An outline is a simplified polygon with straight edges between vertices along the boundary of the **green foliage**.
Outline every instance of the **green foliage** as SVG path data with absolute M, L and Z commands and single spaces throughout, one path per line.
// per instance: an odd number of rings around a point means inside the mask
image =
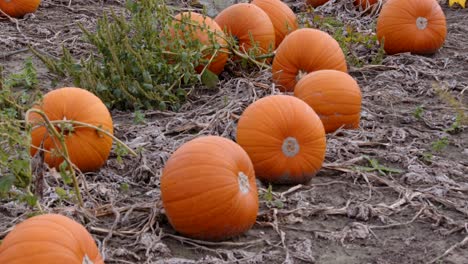
M 145 122 L 145 115 L 142 111 L 138 110 L 137 109 L 134 113 L 134 118 L 133 122 L 136 124 L 144 124 Z
M 266 206 L 270 208 L 274 207 L 278 208 L 282 208 L 284 207 L 284 203 L 279 199 L 275 197 L 272 187 L 272 184 L 270 183 L 266 191 L 263 195 L 263 199 L 266 203 Z
M 377 171 L 379 173 L 383 176 L 386 176 L 388 172 L 389 173 L 402 173 L 405 171 L 395 168 L 388 167 L 381 164 L 379 162 L 377 159 L 368 157 L 369 156 L 363 156 L 364 159 L 368 161 L 369 165 L 370 166 L 355 166 L 355 169 L 362 171 L 369 172 Z
M 96 33 L 90 32 L 81 26 L 86 41 L 96 49 L 96 55 L 79 61 L 75 61 L 68 50 L 63 49 L 64 55 L 59 61 L 35 53 L 54 72 L 72 78 L 75 86 L 90 90 L 104 101 L 107 106 L 111 108 L 136 110 L 143 109 L 177 110 L 186 97 L 186 88 L 200 82 L 203 75 L 208 69 L 198 74 L 195 69 L 198 65 L 206 65 L 215 52 L 220 52 L 221 47 L 216 43 L 214 33 L 208 32 L 211 41 L 211 45 L 202 45 L 199 40 L 192 37 L 196 30 L 201 30 L 207 32 L 206 25 L 196 27 L 185 15 L 180 23 L 174 23 L 173 13 L 163 0 L 144 0 L 140 1 L 128 1 L 126 7 L 126 14 L 116 14 L 113 10 L 110 14 L 105 14 L 97 23 Z M 172 32 L 183 32 L 178 36 L 172 36 Z M 211 87 L 213 78 L 209 78 Z
M 420 105 L 416 107 L 413 113 L 413 115 L 416 119 L 420 120 L 421 119 L 424 112 L 424 110 L 423 106 Z
M 449 141 L 448 137 L 443 137 L 439 139 L 431 144 L 432 150 L 436 152 L 440 152 L 441 151 L 447 147 L 449 143 Z
M 0 65 L 0 198 L 4 198 L 10 196 L 17 196 L 18 199 L 31 205 L 35 205 L 37 200 L 31 192 L 30 189 L 32 178 L 31 157 L 29 152 L 30 146 L 30 127 L 25 125 L 22 115 L 24 109 L 29 108 L 34 101 L 38 99 L 40 94 L 38 90 L 33 90 L 37 82 L 37 75 L 31 59 L 27 59 L 21 72 L 4 76 L 2 67 Z M 14 185 L 19 192 L 11 192 Z

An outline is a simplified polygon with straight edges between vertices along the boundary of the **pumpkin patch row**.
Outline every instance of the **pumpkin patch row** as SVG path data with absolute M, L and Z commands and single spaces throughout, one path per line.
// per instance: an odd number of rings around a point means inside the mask
M 241 115 L 237 126 L 236 143 L 212 135 L 194 139 L 181 146 L 169 159 L 161 177 L 161 195 L 168 218 L 175 230 L 189 237 L 211 240 L 221 240 L 243 233 L 253 225 L 258 204 L 256 184 L 252 179 L 256 177 L 265 182 L 281 184 L 307 183 L 320 169 L 324 160 L 326 148 L 326 133 L 335 131 L 341 127 L 353 129 L 359 127 L 362 95 L 358 84 L 347 72 L 345 57 L 338 43 L 328 33 L 315 29 L 304 28 L 291 30 L 277 45 L 272 67 L 272 78 L 281 92 L 293 92 L 294 96 L 284 94 L 267 96 L 258 100 L 247 107 Z M 388 39 L 390 44 L 384 47 L 388 54 L 393 54 L 392 45 L 398 42 L 402 47 L 398 52 L 410 51 L 416 53 L 435 52 L 443 43 L 444 35 L 431 34 L 431 30 L 438 25 L 437 20 L 426 18 L 432 15 L 445 19 L 438 12 L 440 6 L 434 4 L 436 0 L 424 0 L 423 8 L 432 9 L 426 14 L 413 13 L 408 19 L 414 22 L 413 26 L 422 32 L 410 43 L 402 43 L 401 38 L 392 38 L 392 34 L 396 32 L 392 23 L 402 23 L 389 18 L 410 8 L 399 0 L 389 0 L 384 7 L 385 11 L 378 21 L 387 31 L 378 28 L 381 40 Z M 220 21 L 221 27 L 228 28 L 227 34 L 237 34 L 237 39 L 245 33 L 237 33 L 231 29 L 236 27 L 230 14 L 239 14 L 243 7 L 246 13 L 256 9 L 249 4 L 236 4 L 222 11 L 215 21 Z M 249 33 L 254 41 L 264 35 Z M 235 159 L 243 165 L 225 164 Z M 271 26 L 265 26 L 266 35 L 271 35 Z M 216 219 L 216 225 L 211 225 L 212 219 Z
M 207 68 L 216 74 L 222 72 L 228 56 L 224 49 L 226 35 L 234 36 L 241 48 L 247 52 L 253 48 L 252 39 L 256 42 L 261 54 L 276 50 L 272 65 L 272 81 L 283 94 L 266 96 L 247 106 L 238 120 L 235 141 L 225 138 L 211 135 L 198 137 L 182 144 L 165 163 L 161 179 L 161 198 L 168 221 L 176 231 L 188 237 L 217 241 L 239 235 L 249 230 L 255 223 L 259 207 L 256 179 L 275 184 L 290 184 L 307 183 L 318 173 L 325 158 L 326 146 L 326 134 L 341 128 L 359 128 L 362 95 L 358 84 L 349 74 L 344 54 L 336 40 L 324 31 L 298 27 L 294 13 L 281 1 L 254 0 L 251 4 L 236 4 L 225 9 L 214 19 L 192 12 L 189 18 L 199 25 L 203 25 L 216 34 L 216 42 L 222 47 L 217 54 L 207 54 L 212 60 Z M 80 88 L 65 87 L 46 93 L 41 104 L 34 106 L 38 111 L 43 111 L 50 121 L 70 120 L 77 121 L 68 127 L 56 126 L 57 130 L 65 135 L 65 143 L 70 161 L 83 172 L 96 170 L 105 164 L 112 146 L 112 138 L 82 124 L 89 124 L 113 134 L 113 124 L 109 111 L 101 100 L 90 92 Z M 103 263 L 93 239 L 83 226 L 64 216 L 49 214 L 31 218 L 18 225 L 9 233 L 0 246 L 0 263 L 52 263 L 51 259 L 76 263 Z M 446 35 L 445 16 L 435 0 L 414 0 L 412 6 L 408 0 L 387 0 L 377 21 L 377 35 L 388 55 L 402 52 L 433 53 L 442 46 Z M 40 147 L 44 152 L 44 161 L 51 167 L 58 168 L 63 161 L 60 146 L 43 125 L 43 119 L 38 113 L 31 113 L 27 120 L 33 125 L 31 155 L 35 154 Z M 205 32 L 195 30 L 193 37 L 208 45 L 210 36 Z M 377 1 L 354 1 L 358 4 L 371 4 Z M 178 23 L 185 13 L 175 16 Z M 197 69 L 200 73 L 205 66 L 200 64 Z M 60 251 L 50 247 L 61 245 Z M 246 20 L 239 20 L 240 13 Z M 312 4 L 325 1 L 309 1 Z

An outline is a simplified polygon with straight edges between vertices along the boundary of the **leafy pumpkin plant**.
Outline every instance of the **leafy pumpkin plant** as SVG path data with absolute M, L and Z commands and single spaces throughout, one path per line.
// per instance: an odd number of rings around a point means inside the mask
M 98 20 L 95 32 L 88 31 L 81 25 L 86 41 L 96 49 L 96 54 L 87 58 L 81 58 L 79 62 L 73 58 L 68 50 L 64 49 L 64 54 L 58 61 L 34 52 L 50 69 L 58 74 L 72 77 L 75 87 L 79 87 L 89 90 L 101 99 L 107 107 L 125 110 L 152 109 L 169 110 L 177 110 L 185 100 L 189 88 L 201 82 L 203 76 L 197 72 L 196 67 L 200 65 L 206 65 L 211 57 L 202 51 L 221 54 L 222 47 L 214 42 L 212 47 L 208 47 L 204 41 L 194 37 L 195 31 L 200 29 L 197 24 L 192 22 L 188 16 L 184 16 L 176 28 L 182 33 L 181 37 L 173 38 L 170 33 L 175 30 L 174 22 L 177 22 L 172 10 L 166 4 L 164 0 L 147 0 L 137 1 L 129 0 L 126 5 L 126 9 L 121 15 L 111 10 L 111 14 L 104 14 L 102 18 Z M 204 31 L 208 34 L 212 34 L 206 27 Z
M 206 53 L 205 59 L 207 59 L 209 64 L 207 65 L 198 65 L 195 69 L 199 74 L 206 70 L 206 68 L 216 74 L 220 74 L 223 70 L 228 58 L 228 51 L 225 47 L 227 46 L 226 38 L 223 32 L 217 23 L 211 18 L 198 13 L 190 12 L 184 12 L 176 15 L 175 18 L 174 27 L 178 29 L 170 33 L 173 38 L 183 38 L 183 29 L 180 29 L 182 23 L 188 23 L 184 28 L 188 28 L 189 31 L 193 32 L 192 39 L 197 39 L 204 45 L 202 48 L 202 53 Z M 184 19 L 185 16 L 189 19 Z

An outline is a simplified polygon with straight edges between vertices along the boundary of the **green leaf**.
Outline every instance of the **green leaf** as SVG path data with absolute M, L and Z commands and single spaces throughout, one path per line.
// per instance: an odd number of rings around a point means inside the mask
M 69 196 L 66 190 L 60 187 L 55 187 L 55 191 L 57 195 L 58 195 L 61 200 L 65 200 L 69 199 Z
M 201 82 L 206 86 L 209 88 L 213 88 L 216 87 L 216 86 L 219 81 L 219 80 L 218 76 L 214 73 L 207 69 L 205 69 L 201 76 Z
M 72 183 L 72 179 L 70 175 L 70 173 L 68 169 L 68 162 L 64 160 L 59 166 L 59 172 L 64 183 L 66 184 L 70 184 Z
M 26 194 L 22 195 L 19 199 L 21 202 L 25 202 L 30 206 L 32 207 L 36 205 L 37 201 L 37 197 L 31 194 Z
M 15 181 L 15 176 L 10 174 L 10 175 L 0 177 L 0 194 L 5 194 L 9 192 Z

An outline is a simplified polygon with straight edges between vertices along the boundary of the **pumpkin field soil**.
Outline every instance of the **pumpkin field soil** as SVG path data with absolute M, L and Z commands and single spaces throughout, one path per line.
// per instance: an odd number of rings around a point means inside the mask
M 403 263 L 468 263 L 468 136 L 466 124 L 468 96 L 468 9 L 448 8 L 446 1 L 441 1 L 447 20 L 448 36 L 443 48 L 434 55 L 426 56 L 403 54 L 385 56 L 380 64 L 350 67 L 349 73 L 358 81 L 363 95 L 360 130 L 343 130 L 327 135 L 327 154 L 322 170 L 306 185 L 268 187 L 258 181 L 260 206 L 256 224 L 244 235 L 222 242 L 207 242 L 188 239 L 175 232 L 165 217 L 160 198 L 159 180 L 163 166 L 173 151 L 183 143 L 199 135 L 218 135 L 235 140 L 237 118 L 248 105 L 262 96 L 280 93 L 272 84 L 270 70 L 254 71 L 241 70 L 231 62 L 220 76 L 220 82 L 216 89 L 196 88 L 179 112 L 153 110 L 144 112 L 144 123 L 135 123 L 135 113 L 112 110 L 116 136 L 134 149 L 141 149 L 138 157 L 124 156 L 121 163 L 113 150 L 107 164 L 99 172 L 86 174 L 86 186 L 83 190 L 86 209 L 80 209 L 68 198 L 56 194 L 55 187 L 66 188 L 54 171 L 47 172 L 42 205 L 46 211 L 70 216 L 85 226 L 96 240 L 106 263 L 374 263 L 378 264 Z M 61 0 L 43 0 L 37 12 L 17 21 L 0 16 L 0 62 L 8 73 L 20 71 L 27 57 L 32 57 L 43 92 L 62 86 L 73 86 L 69 79 L 57 80 L 42 63 L 27 50 L 27 43 L 46 55 L 61 56 L 61 45 L 68 47 L 76 58 L 92 52 L 92 47 L 84 41 L 77 22 L 92 30 L 103 11 L 123 9 L 122 1 Z M 24 203 L 2 200 L 0 204 L 0 240 L 32 211 Z M 339 20 L 356 25 L 362 32 L 371 30 L 370 23 L 361 23 L 375 18 L 355 13 L 348 3 L 331 3 L 313 12 L 334 16 Z M 304 12 L 305 8 L 298 0 L 286 1 L 297 12 Z M 359 56 L 366 56 L 366 49 L 355 47 Z M 183 1 L 178 1 L 179 6 L 190 7 Z M 456 122 L 457 114 L 462 122 Z

